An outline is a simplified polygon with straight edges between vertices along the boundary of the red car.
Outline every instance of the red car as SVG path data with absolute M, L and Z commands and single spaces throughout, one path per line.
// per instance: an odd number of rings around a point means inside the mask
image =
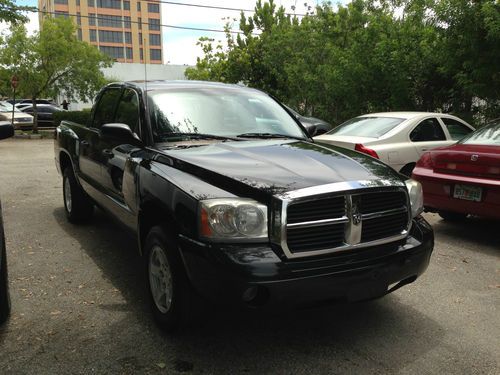
M 412 176 L 416 180 L 422 184 L 424 195 L 424 205 L 428 211 L 438 212 L 443 219 L 450 220 L 457 220 L 465 218 L 469 214 L 500 219 L 500 120 L 497 121 L 472 133 L 453 145 L 434 149 L 424 154 L 417 163 Z

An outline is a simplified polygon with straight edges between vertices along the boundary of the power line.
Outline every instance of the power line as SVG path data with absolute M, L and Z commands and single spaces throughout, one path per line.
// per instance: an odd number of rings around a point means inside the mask
M 175 2 L 162 0 L 149 0 L 146 2 L 153 3 L 160 3 L 172 5 L 184 6 L 214 9 L 231 11 L 244 12 L 249 12 L 256 13 L 255 9 L 243 9 L 227 7 L 198 4 L 195 4 Z M 291 13 L 285 12 L 284 15 L 298 16 L 302 17 L 307 16 L 307 14 Z
M 27 10 L 30 12 L 46 14 L 57 16 L 66 16 L 86 18 L 90 18 L 98 20 L 108 20 L 105 15 L 94 16 L 73 14 L 67 13 L 61 13 L 48 11 L 36 10 Z M 205 28 L 201 28 L 185 26 L 181 26 L 164 24 L 154 24 L 154 26 L 157 26 L 169 28 L 186 30 L 203 31 L 211 32 L 226 33 L 226 30 L 215 29 Z M 126 23 L 130 23 L 146 25 L 151 25 L 147 22 L 130 21 L 126 21 L 122 20 L 121 22 Z M 239 31 L 232 30 L 228 30 L 229 33 L 234 34 L 244 34 L 243 32 Z M 256 33 L 252 33 L 252 35 L 260 35 Z M 122 23 L 122 28 L 126 28 L 123 25 Z

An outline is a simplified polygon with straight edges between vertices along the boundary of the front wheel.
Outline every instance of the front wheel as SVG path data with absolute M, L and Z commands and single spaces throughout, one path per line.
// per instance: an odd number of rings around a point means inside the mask
M 70 167 L 65 167 L 63 174 L 63 194 L 65 211 L 68 221 L 75 223 L 86 221 L 92 217 L 94 207 L 93 204 L 78 183 L 72 168 Z
M 185 326 L 191 319 L 192 308 L 191 310 L 193 294 L 182 264 L 177 248 L 176 240 L 160 226 L 157 226 L 152 228 L 147 237 L 145 243 L 145 256 L 146 280 L 149 292 L 150 304 L 155 319 L 161 328 L 168 332 L 172 332 Z

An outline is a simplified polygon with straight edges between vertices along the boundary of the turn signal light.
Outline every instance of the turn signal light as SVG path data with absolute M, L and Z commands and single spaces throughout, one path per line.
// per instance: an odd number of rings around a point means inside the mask
M 355 150 L 359 152 L 364 153 L 375 158 L 379 159 L 379 157 L 375 150 L 368 148 L 361 144 L 355 144 Z

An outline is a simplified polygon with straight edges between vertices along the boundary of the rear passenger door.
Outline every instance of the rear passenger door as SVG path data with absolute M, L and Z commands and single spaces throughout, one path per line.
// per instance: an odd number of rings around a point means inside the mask
M 412 130 L 409 135 L 410 140 L 414 146 L 420 158 L 425 152 L 434 148 L 449 145 L 453 143 L 453 141 L 447 140 L 445 133 L 441 124 L 436 117 L 429 117 L 419 122 Z

